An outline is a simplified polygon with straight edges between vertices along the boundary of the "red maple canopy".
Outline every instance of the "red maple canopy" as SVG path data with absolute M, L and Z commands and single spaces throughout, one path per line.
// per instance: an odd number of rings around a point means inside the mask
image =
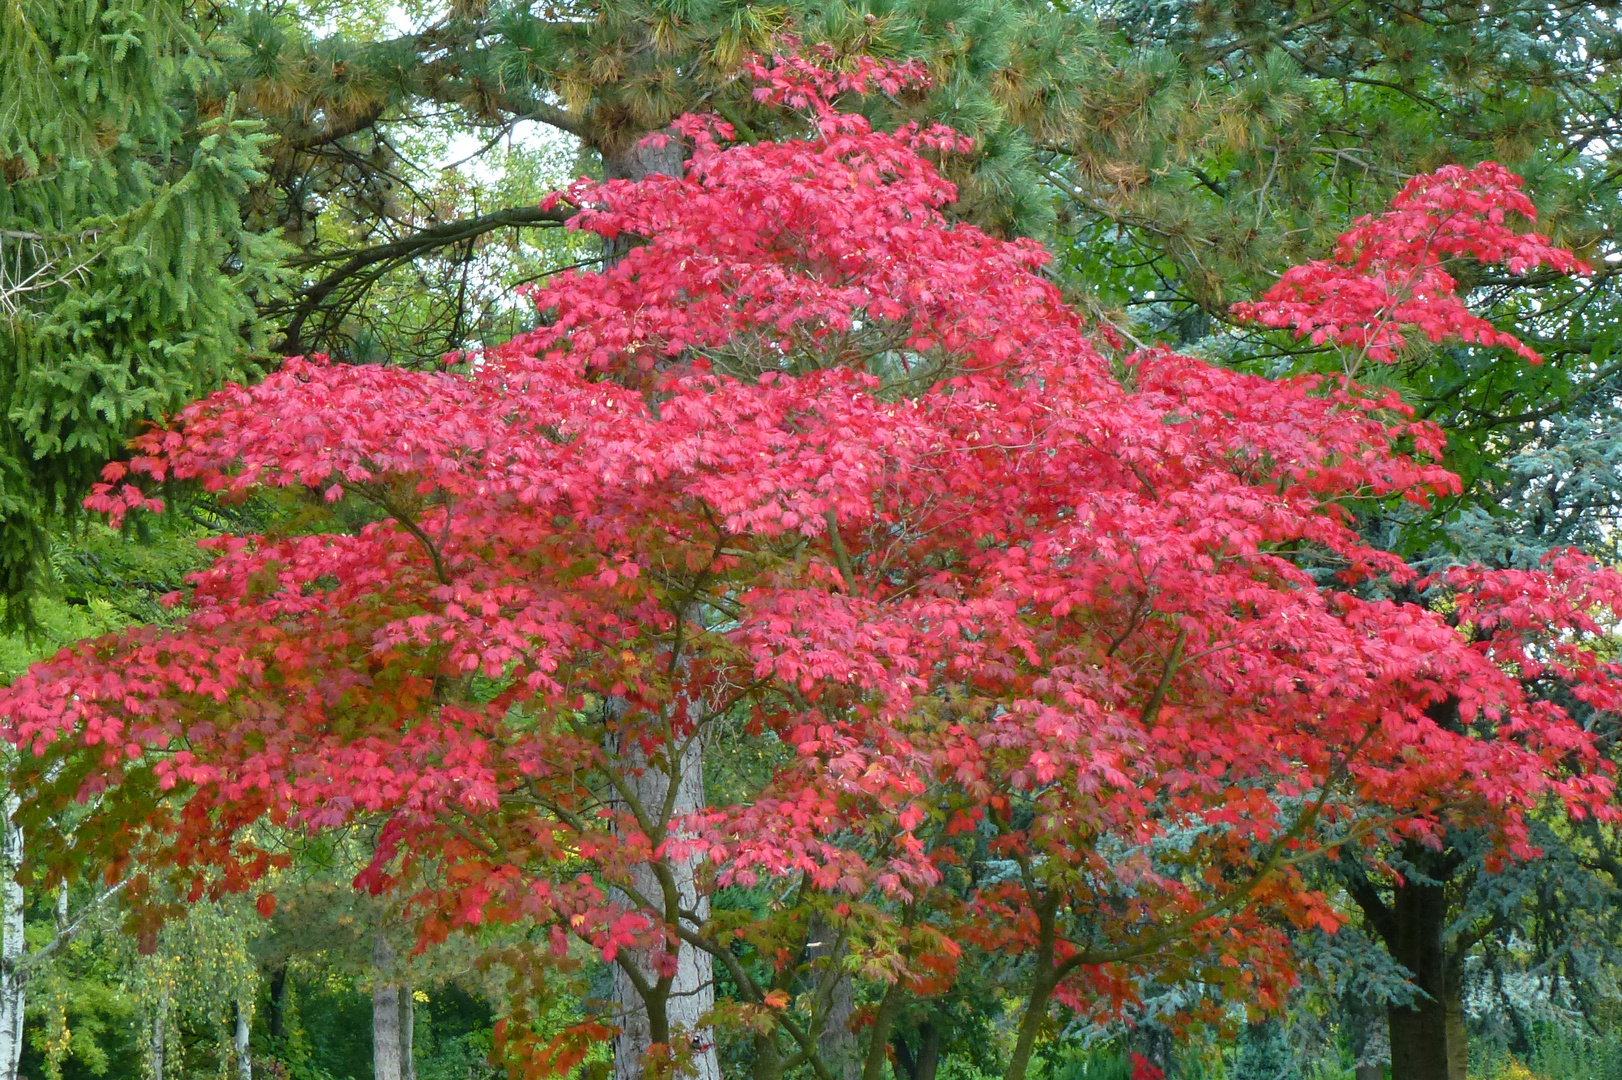
M 1559 677 L 1591 708 L 1617 707 L 1617 671 L 1590 650 L 1622 603 L 1622 580 L 1571 555 L 1539 573 L 1458 572 L 1436 610 L 1383 597 L 1412 572 L 1358 536 L 1350 506 L 1454 491 L 1437 429 L 1349 380 L 1254 378 L 1162 349 L 1105 350 L 1041 273 L 1045 252 L 948 221 L 954 190 L 927 159 L 964 143 L 945 128 L 880 131 L 830 105 L 838 95 L 917 80 L 917 70 L 871 64 L 839 76 L 801 58 L 756 65 L 762 96 L 812 112 L 810 137 L 745 145 L 712 118 L 677 125 L 693 148 L 687 176 L 574 185 L 575 228 L 639 242 L 601 273 L 567 273 L 533 292 L 540 328 L 440 373 L 292 358 L 259 385 L 224 389 L 139 438 L 88 503 L 112 516 L 160 508 L 152 483 L 191 480 L 227 499 L 278 486 L 363 505 L 370 522 L 349 531 L 217 539 L 174 627 L 145 626 L 62 650 L 0 693 L 10 737 L 24 747 L 25 821 L 95 795 L 97 815 L 60 844 L 59 864 L 181 872 L 201 891 L 247 888 L 274 863 L 256 823 L 318 830 L 364 819 L 384 822 L 365 886 L 413 894 L 426 939 L 489 920 L 544 926 L 561 967 L 579 940 L 612 962 L 625 949 L 650 950 L 652 987 L 693 947 L 729 964 L 729 940 L 768 933 L 704 915 L 694 895 L 784 877 L 849 925 L 879 975 L 921 995 L 946 987 L 961 942 L 1035 960 L 1025 993 L 1038 1024 L 1051 998 L 1085 1010 L 1119 1007 L 1138 963 L 1254 982 L 1263 1001 L 1288 979 L 1278 916 L 1332 927 L 1335 916 L 1295 868 L 1325 846 L 1485 820 L 1524 854 L 1524 813 L 1550 797 L 1579 812 L 1610 812 L 1611 782 L 1590 738 L 1561 706 L 1527 696 L 1524 677 Z M 1390 214 L 1358 222 L 1332 261 L 1293 270 L 1247 315 L 1389 359 L 1406 332 L 1521 347 L 1466 311 L 1439 259 L 1577 268 L 1571 256 L 1504 222 L 1532 211 L 1513 177 L 1491 165 L 1415 179 Z M 726 797 L 647 799 L 639 775 L 724 757 L 743 743 L 759 750 Z M 738 967 L 739 1005 L 795 1024 L 787 996 Z

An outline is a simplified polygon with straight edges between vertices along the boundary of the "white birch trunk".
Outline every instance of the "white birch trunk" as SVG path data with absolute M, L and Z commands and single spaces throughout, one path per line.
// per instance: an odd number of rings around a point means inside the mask
M 23 1043 L 25 1004 L 25 985 L 24 892 L 16 878 L 23 856 L 23 836 L 13 817 L 19 805 L 19 797 L 9 792 L 5 795 L 3 821 L 0 821 L 0 1080 L 16 1080 Z
M 150 1033 L 150 1062 L 153 1080 L 164 1080 L 165 1064 L 167 999 L 161 999 L 153 1015 Z
M 372 997 L 373 1005 L 374 1080 L 402 1080 L 399 988 L 392 980 L 394 976 L 395 957 L 392 949 L 380 933 L 374 940 Z
M 676 972 L 664 1009 L 671 1041 L 692 1050 L 692 1065 L 687 1075 L 695 1080 L 721 1080 L 713 1028 L 700 1026 L 700 1021 L 714 1006 L 713 966 L 709 955 L 684 942 L 678 951 Z M 653 1039 L 646 1005 L 629 975 L 617 963 L 614 969 L 614 994 L 621 1029 L 615 1044 L 615 1080 L 643 1080 L 643 1064 Z M 621 759 L 628 772 L 641 768 L 640 774 L 625 779 L 641 805 L 652 815 L 663 805 L 672 778 L 657 764 L 648 762 L 638 746 L 625 749 Z M 676 819 L 699 810 L 703 806 L 702 739 L 691 739 L 677 766 L 677 790 L 672 813 Z M 697 889 L 697 858 L 689 856 L 664 860 L 672 869 L 682 908 L 695 913 L 700 922 L 708 918 L 710 900 Z M 631 882 L 638 892 L 656 902 L 664 894 L 652 866 L 634 867 Z M 644 949 L 622 954 L 650 985 L 658 980 Z
M 237 1080 L 252 1080 L 252 1064 L 250 1050 L 250 1015 L 248 1007 L 241 1002 L 237 1002 L 233 1043 Z

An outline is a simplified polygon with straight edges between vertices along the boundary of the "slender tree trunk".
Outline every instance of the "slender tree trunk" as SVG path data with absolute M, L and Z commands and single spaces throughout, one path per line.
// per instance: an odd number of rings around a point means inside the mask
M 374 940 L 372 963 L 373 1040 L 374 1058 L 374 1080 L 402 1080 L 399 988 L 392 980 L 394 976 L 395 954 L 383 936 L 379 933 Z
M 1048 1006 L 1055 984 L 1049 973 L 1051 969 L 1051 958 L 1039 955 L 1038 962 L 1040 967 L 1038 976 L 1034 979 L 1024 1015 L 1019 1026 L 1015 1047 L 1004 1073 L 1004 1080 L 1024 1080 L 1034 1051 L 1036 1040 L 1046 1019 Z
M 149 1049 L 152 1080 L 164 1080 L 166 1051 L 166 1023 L 168 1007 L 168 999 L 161 996 L 152 1018 L 149 1036 Z
M 1451 1080 L 1446 998 L 1445 957 L 1443 942 L 1447 911 L 1443 885 L 1439 882 L 1421 882 L 1411 878 L 1396 888 L 1391 908 L 1392 934 L 1386 943 L 1394 959 L 1410 971 L 1413 984 L 1420 992 L 1410 1007 L 1392 1007 L 1388 1012 L 1393 1080 Z M 1409 861 L 1416 866 L 1424 866 L 1417 857 Z
M 905 1001 L 906 993 L 899 979 L 888 987 L 875 1012 L 871 1028 L 869 1048 L 862 1074 L 862 1080 L 883 1080 L 889 1049 L 891 1031 Z
M 1019 1025 L 1016 1044 L 1004 1072 L 1004 1080 L 1024 1080 L 1033 1054 L 1037 1038 L 1046 1022 L 1050 1000 L 1062 977 L 1054 966 L 1054 961 L 1057 935 L 1056 920 L 1060 899 L 1056 893 L 1032 895 L 1031 903 L 1039 928 L 1034 970 L 1024 1014 Z
M 267 1026 L 269 1036 L 279 1047 L 279 1041 L 285 1036 L 288 978 L 288 962 L 284 961 L 273 970 L 269 982 Z
M 235 1011 L 235 1025 L 233 1043 L 238 1080 L 252 1080 L 252 1064 L 250 1050 L 250 1029 L 249 1010 L 242 1002 L 238 1002 Z
M 23 835 L 12 818 L 20 802 L 15 794 L 7 793 L 4 800 L 4 814 L 0 826 L 0 1080 L 16 1080 L 23 1043 L 25 1008 L 25 973 L 22 966 L 25 954 L 24 919 L 24 892 L 16 877 L 23 855 Z
M 414 1057 L 414 989 L 407 985 L 402 985 L 400 989 L 400 1018 L 399 1025 L 402 1080 L 416 1080 L 416 1073 Z

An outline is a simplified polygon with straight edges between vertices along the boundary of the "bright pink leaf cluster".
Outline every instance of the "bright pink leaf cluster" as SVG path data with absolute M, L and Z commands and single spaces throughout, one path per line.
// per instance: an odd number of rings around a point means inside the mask
M 1331 258 L 1293 267 L 1258 301 L 1235 304 L 1236 317 L 1276 328 L 1289 328 L 1318 345 L 1329 343 L 1356 350 L 1378 362 L 1391 362 L 1406 345 L 1409 332 L 1417 331 L 1433 342 L 1455 340 L 1507 348 L 1535 364 L 1540 357 L 1513 335 L 1471 312 L 1457 292 L 1458 281 L 1443 268 L 1452 260 L 1467 259 L 1521 275 L 1543 266 L 1565 273 L 1586 272 L 1587 265 L 1535 232 L 1515 232 L 1508 223 L 1511 214 L 1535 222 L 1536 210 L 1521 189 L 1522 180 L 1495 162 L 1485 162 L 1470 170 L 1454 165 L 1411 179 L 1384 214 L 1360 218 L 1340 239 Z

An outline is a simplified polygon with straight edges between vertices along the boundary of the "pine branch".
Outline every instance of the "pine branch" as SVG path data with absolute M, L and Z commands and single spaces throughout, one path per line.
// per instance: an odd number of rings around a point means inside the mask
M 333 118 L 319 128 L 308 129 L 295 136 L 284 132 L 281 136 L 283 143 L 289 148 L 296 151 L 309 151 L 338 141 L 348 136 L 369 128 L 379 120 L 385 108 L 385 103 L 380 101 L 365 109 L 350 115 Z
M 292 306 L 283 338 L 276 350 L 288 355 L 300 353 L 304 326 L 323 306 L 330 297 L 354 277 L 380 264 L 406 262 L 437 249 L 461 244 L 498 229 L 512 227 L 552 227 L 564 224 L 575 212 L 572 208 L 545 209 L 536 206 L 510 208 L 475 217 L 439 224 L 384 244 L 333 254 L 332 259 L 345 258 L 344 263 L 316 283 L 303 290 L 298 301 Z

